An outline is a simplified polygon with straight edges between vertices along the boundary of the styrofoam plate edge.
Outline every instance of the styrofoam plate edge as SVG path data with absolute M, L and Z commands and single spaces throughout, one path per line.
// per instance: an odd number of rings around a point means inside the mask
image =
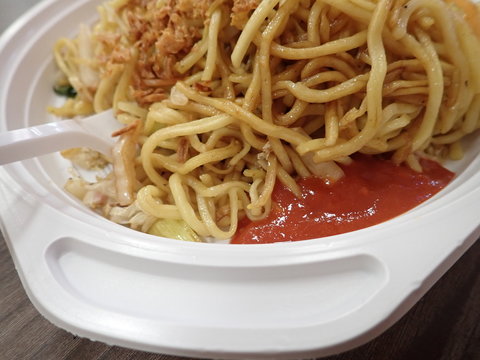
M 45 317 L 57 325 L 73 333 L 92 339 L 143 350 L 201 357 L 242 358 L 246 356 L 283 358 L 327 355 L 359 345 L 377 335 L 407 311 L 476 239 L 478 228 L 476 216 L 480 199 L 480 189 L 450 204 L 422 217 L 403 233 L 390 234 L 384 230 L 376 233 L 373 237 L 356 237 L 357 246 L 350 244 L 326 252 L 323 246 L 316 247 L 309 241 L 303 242 L 310 255 L 292 257 L 289 265 L 282 257 L 281 266 L 312 263 L 319 264 L 366 255 L 377 261 L 379 277 L 378 288 L 374 287 L 370 297 L 337 318 L 325 323 L 297 324 L 293 322 L 282 327 L 274 328 L 259 323 L 256 328 L 205 326 L 201 328 L 171 318 L 169 323 L 162 319 L 154 320 L 97 307 L 88 300 L 88 294 L 76 295 L 56 278 L 51 266 L 47 261 L 48 250 L 58 239 L 72 237 L 84 243 L 145 261 L 152 261 L 152 249 L 132 249 L 127 246 L 112 246 L 111 240 L 101 239 L 101 233 L 81 222 L 74 221 L 57 210 L 38 202 L 33 198 L 14 191 L 2 181 L 0 194 L 7 199 L 0 212 L 8 243 L 25 287 L 33 303 Z M 16 209 L 36 211 L 28 227 L 14 223 L 19 220 L 10 206 L 13 201 Z M 205 261 L 195 261 L 195 251 L 188 247 L 184 249 L 191 265 L 201 267 L 207 266 Z M 155 263 L 175 263 L 168 253 L 160 252 L 153 257 Z M 235 250 L 227 245 L 224 252 L 218 251 L 209 260 L 214 267 L 215 261 Z M 274 274 L 279 267 L 267 260 L 266 268 L 271 267 L 271 282 L 283 281 Z M 271 246 L 272 258 L 285 251 L 285 247 Z M 313 284 L 307 281 L 297 291 L 307 291 Z M 471 214 L 452 221 L 451 213 Z M 209 293 L 209 278 L 204 278 L 204 293 Z M 443 244 L 443 247 L 432 247 L 432 239 Z M 243 247 L 247 253 L 257 247 L 247 246 Z M 212 292 L 212 302 L 218 292 L 218 286 Z M 2 170 L 0 178 L 4 181 L 8 175 Z M 184 296 L 195 298 L 195 294 L 187 291 Z M 110 273 L 110 279 L 116 282 L 116 274 Z M 250 292 L 255 296 L 257 290 L 254 285 Z M 137 281 L 143 281 L 141 272 Z M 227 285 L 224 291 L 233 291 Z M 436 226 L 432 233 L 432 221 Z M 112 297 L 112 306 L 117 301 Z M 182 311 L 181 308 L 168 311 Z M 302 271 L 301 265 L 296 271 Z M 389 239 L 383 238 L 388 233 Z

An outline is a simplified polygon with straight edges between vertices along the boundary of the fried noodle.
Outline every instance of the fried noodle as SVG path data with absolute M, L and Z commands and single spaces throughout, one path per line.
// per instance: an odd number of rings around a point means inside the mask
M 114 169 L 113 174 L 93 185 L 73 179 L 67 187 L 109 219 L 146 232 L 159 219 L 181 219 L 202 238 L 228 239 L 236 232 L 239 220 L 244 217 L 254 220 L 264 218 L 272 208 L 271 196 L 275 183 L 280 181 L 296 194 L 300 192 L 295 178 L 315 175 L 333 182 L 344 175 L 339 164 L 349 163 L 353 153 L 383 154 L 399 165 L 404 163 L 421 172 L 418 156 L 431 156 L 440 159 L 462 157 L 460 140 L 480 127 L 480 46 L 477 6 L 442 0 L 137 0 L 111 0 L 98 7 L 99 19 L 92 27 L 82 25 L 76 38 L 58 40 L 53 51 L 60 70 L 77 92 L 77 97 L 50 111 L 62 116 L 84 115 L 113 108 L 119 121 L 127 126 L 116 135 L 120 138 L 112 154 Z

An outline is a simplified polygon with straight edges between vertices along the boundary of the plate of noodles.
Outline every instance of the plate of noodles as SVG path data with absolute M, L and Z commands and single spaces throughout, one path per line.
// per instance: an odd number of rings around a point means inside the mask
M 4 131 L 66 118 L 82 117 L 112 109 L 123 129 L 116 132 L 111 155 L 77 147 L 0 167 L 0 222 L 23 285 L 36 308 L 51 322 L 77 335 L 116 345 L 160 353 L 212 358 L 285 358 L 321 356 L 345 351 L 374 338 L 398 320 L 480 236 L 480 65 L 480 17 L 478 7 L 467 0 L 371 0 L 149 0 L 45 0 L 13 24 L 0 39 L 0 131 Z

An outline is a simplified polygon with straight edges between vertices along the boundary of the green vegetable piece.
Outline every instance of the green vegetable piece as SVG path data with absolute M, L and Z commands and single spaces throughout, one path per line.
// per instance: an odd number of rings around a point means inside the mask
M 203 242 L 200 238 L 190 227 L 186 222 L 182 220 L 170 219 L 159 219 L 152 225 L 148 231 L 149 234 L 163 237 L 185 241 L 198 242 Z
M 58 95 L 67 97 L 72 98 L 74 98 L 77 94 L 76 90 L 70 85 L 68 84 L 66 85 L 58 85 L 53 87 L 54 92 Z

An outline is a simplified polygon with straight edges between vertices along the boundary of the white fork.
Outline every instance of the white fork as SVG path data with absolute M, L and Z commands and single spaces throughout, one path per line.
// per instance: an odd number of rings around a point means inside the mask
M 78 147 L 88 147 L 110 156 L 111 150 L 114 143 L 114 139 L 111 134 L 123 126 L 115 118 L 111 109 L 106 111 L 92 116 L 83 118 L 63 120 L 15 130 L 0 133 L 0 165 L 1 165 L 71 148 Z

